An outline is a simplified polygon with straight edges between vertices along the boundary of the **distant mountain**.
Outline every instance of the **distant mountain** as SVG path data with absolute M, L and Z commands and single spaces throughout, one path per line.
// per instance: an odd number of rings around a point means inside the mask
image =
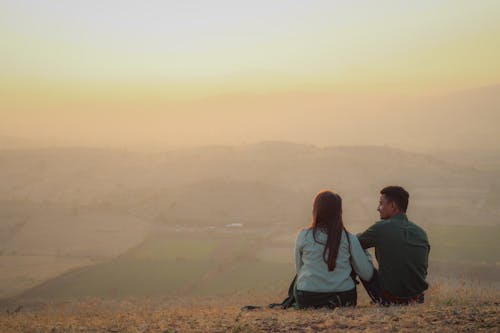
M 432 96 L 416 96 L 352 94 L 341 94 L 333 91 L 317 92 L 231 95 L 213 97 L 207 99 L 164 106 L 166 110 L 177 110 L 173 112 L 156 112 L 147 108 L 140 112 L 125 112 L 122 116 L 114 118 L 109 116 L 106 121 L 94 117 L 99 112 L 89 112 L 63 126 L 60 119 L 51 118 L 50 113 L 42 120 L 29 137 L 32 142 L 31 147 L 81 145 L 108 147 L 133 147 L 157 151 L 173 147 L 212 145 L 212 150 L 225 149 L 239 143 L 260 142 L 264 140 L 276 140 L 255 147 L 262 148 L 283 142 L 311 143 L 321 147 L 345 145 L 372 146 L 390 146 L 412 151 L 455 150 L 500 150 L 500 132 L 497 128 L 500 118 L 500 85 L 477 88 Z M 31 133 L 20 123 L 5 126 L 3 134 L 15 137 L 19 132 Z M 5 140 L 1 147 L 24 148 L 24 144 Z M 53 138 L 48 138 L 42 133 L 52 133 Z
M 416 140 L 415 135 L 419 135 L 422 141 L 431 149 L 439 148 L 443 149 L 482 150 L 500 150 L 500 133 L 497 126 L 500 122 L 500 85 L 496 85 L 477 89 L 472 89 L 453 93 L 446 95 L 424 99 L 408 108 L 408 117 L 415 126 L 408 122 L 410 132 L 414 135 L 412 139 Z M 415 128 L 418 128 L 418 132 L 414 134 Z
M 21 149 L 31 147 L 33 147 L 33 142 L 29 140 L 26 139 L 13 137 L 4 135 L 0 135 L 0 150 L 7 149 Z
M 454 92 L 446 96 L 447 98 L 451 98 L 455 100 L 462 98 L 465 99 L 470 100 L 494 101 L 498 102 L 500 98 L 500 83 L 495 85 L 483 86 L 481 87 L 462 90 Z
M 387 147 L 368 146 L 320 147 L 282 142 L 266 142 L 258 144 L 235 146 L 213 146 L 171 151 L 157 154 L 103 149 L 76 148 L 6 151 L 0 153 L 0 172 L 2 179 L 1 200 L 61 202 L 72 205 L 101 206 L 118 211 L 132 211 L 151 219 L 161 215 L 179 218 L 184 214 L 198 218 L 212 215 L 225 221 L 233 219 L 262 220 L 271 214 L 275 220 L 307 211 L 315 192 L 325 188 L 337 191 L 344 197 L 347 217 L 360 223 L 378 218 L 374 208 L 380 188 L 392 184 L 404 185 L 412 194 L 412 204 L 421 220 L 435 222 L 434 216 L 444 214 L 445 218 L 439 217 L 440 223 L 496 223 L 500 212 L 498 208 L 490 206 L 488 202 L 497 202 L 499 183 L 498 178 L 475 169 L 444 161 L 430 155 L 413 153 Z M 434 212 L 426 215 L 425 210 Z

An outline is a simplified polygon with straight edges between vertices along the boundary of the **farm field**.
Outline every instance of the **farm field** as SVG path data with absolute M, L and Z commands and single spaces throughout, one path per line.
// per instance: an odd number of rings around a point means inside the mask
M 14 296 L 26 290 L 34 287 L 44 281 L 64 273 L 73 269 L 95 264 L 93 260 L 82 258 L 70 258 L 50 256 L 19 256 L 5 255 L 0 257 L 0 298 Z
M 290 264 L 272 262 L 255 259 L 251 249 L 258 242 L 254 239 L 234 239 L 225 235 L 211 240 L 199 239 L 200 235 L 152 237 L 140 245 L 118 257 L 104 262 L 74 270 L 51 279 L 23 293 L 20 297 L 24 299 L 78 299 L 90 297 L 118 298 L 163 295 L 224 295 L 252 290 L 268 291 L 288 283 L 293 273 L 293 268 Z
M 294 234 L 289 234 L 288 238 L 279 237 L 275 240 L 272 232 L 266 237 L 252 230 L 192 231 L 176 232 L 169 229 L 161 229 L 151 234 L 144 242 L 119 256 L 99 263 L 75 269 L 55 277 L 27 290 L 19 295 L 20 299 L 58 300 L 71 299 L 84 299 L 89 297 L 116 298 L 190 295 L 207 296 L 233 295 L 250 292 L 264 294 L 287 286 L 294 274 L 293 253 Z M 431 240 L 431 252 L 429 274 L 430 279 L 473 280 L 482 285 L 499 287 L 500 269 L 498 265 L 500 249 L 494 235 L 499 232 L 499 227 L 484 226 L 476 228 L 448 226 L 439 226 L 428 229 Z M 470 236 L 484 241 L 472 241 Z M 23 287 L 20 283 L 18 291 Z
M 426 229 L 431 245 L 431 250 L 430 257 L 432 260 L 482 263 L 496 265 L 500 265 L 500 243 L 498 240 L 500 236 L 500 226 L 446 226 L 434 225 L 427 228 Z

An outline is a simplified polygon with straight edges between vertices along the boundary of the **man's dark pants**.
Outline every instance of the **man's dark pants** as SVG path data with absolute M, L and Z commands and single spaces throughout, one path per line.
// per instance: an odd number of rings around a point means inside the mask
M 424 294 L 422 293 L 415 296 L 409 297 L 400 297 L 394 296 L 390 294 L 386 291 L 382 289 L 380 283 L 378 270 L 374 269 L 373 277 L 368 281 L 360 279 L 363 285 L 371 299 L 373 303 L 377 303 L 384 306 L 395 305 L 406 305 L 418 303 L 424 303 Z

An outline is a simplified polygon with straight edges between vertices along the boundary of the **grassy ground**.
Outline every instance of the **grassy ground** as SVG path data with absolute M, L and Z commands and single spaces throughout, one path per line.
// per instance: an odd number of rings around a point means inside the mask
M 263 308 L 251 311 L 240 310 L 241 305 L 252 304 L 266 304 L 277 301 L 283 296 L 284 290 L 274 295 L 252 294 L 224 297 L 206 297 L 139 299 L 132 299 L 117 301 L 104 300 L 96 298 L 75 302 L 11 304 L 4 308 L 0 316 L 0 332 L 7 332 L 263 332 L 329 332 L 338 331 L 389 332 L 498 332 L 500 327 L 499 307 L 500 293 L 498 289 L 491 289 L 478 288 L 466 283 L 456 286 L 434 282 L 427 294 L 426 304 L 401 307 L 379 307 L 370 304 L 363 291 L 357 291 L 360 296 L 357 308 L 339 308 L 332 310 L 287 310 Z

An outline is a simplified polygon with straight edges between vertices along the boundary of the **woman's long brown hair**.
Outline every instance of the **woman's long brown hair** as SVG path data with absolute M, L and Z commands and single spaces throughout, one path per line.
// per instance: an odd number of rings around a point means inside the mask
M 338 255 L 342 233 L 345 229 L 343 224 L 342 215 L 342 200 L 339 195 L 330 191 L 320 191 L 314 200 L 311 226 L 313 233 L 313 237 L 316 242 L 321 243 L 315 238 L 318 230 L 327 233 L 327 239 L 323 253 L 323 258 L 327 264 L 329 271 L 333 271 L 335 269 L 336 261 Z

